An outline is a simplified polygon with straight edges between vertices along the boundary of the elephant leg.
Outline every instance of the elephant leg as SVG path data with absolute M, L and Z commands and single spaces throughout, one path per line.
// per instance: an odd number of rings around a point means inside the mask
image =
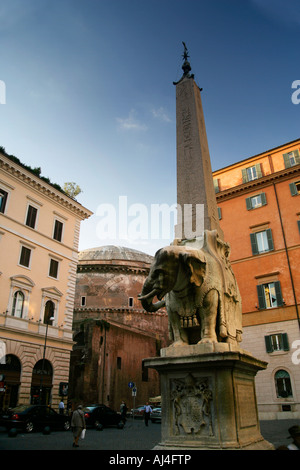
M 181 328 L 180 323 L 180 317 L 177 312 L 172 311 L 168 311 L 169 321 L 172 329 L 174 345 L 177 345 L 185 343 L 189 344 L 188 343 L 188 336 L 186 332 Z
M 201 340 L 197 343 L 217 342 L 216 327 L 217 316 L 219 300 L 219 296 L 218 292 L 214 289 L 213 289 L 207 293 L 204 299 L 203 304 L 200 310 L 201 332 Z

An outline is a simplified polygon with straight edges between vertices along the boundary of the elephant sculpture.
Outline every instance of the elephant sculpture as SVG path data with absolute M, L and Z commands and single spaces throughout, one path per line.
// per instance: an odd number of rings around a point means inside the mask
M 224 342 L 237 344 L 241 341 L 242 325 L 241 299 L 238 287 L 229 259 L 230 249 L 229 245 L 220 239 L 216 230 L 210 231 L 206 230 L 204 234 L 204 240 L 196 239 L 189 241 L 180 241 L 159 250 L 156 254 L 148 276 L 143 286 L 142 292 L 139 297 L 145 311 L 154 312 L 165 306 L 168 313 L 170 338 L 173 344 L 191 344 L 213 342 Z M 156 296 L 159 301 L 153 302 Z

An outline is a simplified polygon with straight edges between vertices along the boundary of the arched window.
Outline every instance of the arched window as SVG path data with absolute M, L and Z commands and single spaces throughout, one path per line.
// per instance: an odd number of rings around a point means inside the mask
M 16 291 L 13 297 L 12 314 L 13 316 L 17 317 L 22 318 L 23 311 L 24 305 L 24 295 L 22 291 Z
M 51 396 L 53 376 L 53 368 L 50 362 L 46 359 L 38 361 L 35 365 L 33 369 L 32 375 L 31 392 L 31 404 L 37 404 L 48 405 L 51 400 Z
M 288 397 L 293 396 L 292 391 L 291 382 L 289 373 L 285 370 L 280 370 L 276 371 L 275 378 L 275 383 L 277 395 L 278 398 L 284 398 Z
M 49 300 L 48 300 L 45 305 L 44 316 L 44 323 L 52 325 L 53 320 L 50 321 L 50 318 L 55 316 L 54 315 L 55 309 L 55 305 L 53 301 Z

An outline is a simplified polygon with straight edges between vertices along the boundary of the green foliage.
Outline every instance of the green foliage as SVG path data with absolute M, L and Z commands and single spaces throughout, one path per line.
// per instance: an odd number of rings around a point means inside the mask
M 66 194 L 70 197 L 74 199 L 77 195 L 81 193 L 82 191 L 79 185 L 78 185 L 74 182 L 65 182 L 64 185 L 63 189 Z
M 26 165 L 19 160 L 20 159 L 14 156 L 15 155 L 10 155 L 6 152 L 4 147 L 0 145 L 0 152 L 13 162 L 16 163 L 31 173 L 38 177 L 51 186 L 55 188 L 55 189 L 68 196 L 71 197 L 67 192 L 62 189 L 60 185 L 51 182 L 49 178 L 42 176 L 41 175 L 41 167 L 37 167 L 33 168 L 28 165 Z

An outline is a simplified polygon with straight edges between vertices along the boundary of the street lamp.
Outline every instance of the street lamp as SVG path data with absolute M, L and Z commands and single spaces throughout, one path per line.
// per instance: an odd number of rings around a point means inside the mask
M 43 381 L 44 369 L 45 359 L 46 347 L 47 341 L 48 327 L 49 323 L 53 321 L 54 319 L 53 315 L 52 317 L 51 316 L 47 321 L 46 325 L 45 340 L 44 345 L 43 358 L 42 367 L 40 384 L 39 399 L 39 404 L 41 404 L 42 387 Z

